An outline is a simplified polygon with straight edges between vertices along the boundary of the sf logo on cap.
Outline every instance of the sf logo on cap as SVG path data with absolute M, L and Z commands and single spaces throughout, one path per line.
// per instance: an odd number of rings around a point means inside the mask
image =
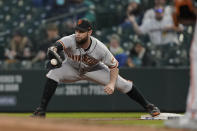
M 80 25 L 83 21 L 82 20 L 78 20 L 78 25 Z

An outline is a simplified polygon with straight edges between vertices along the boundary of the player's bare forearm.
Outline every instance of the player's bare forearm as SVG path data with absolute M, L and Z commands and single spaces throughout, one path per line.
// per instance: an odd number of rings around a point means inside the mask
M 116 81 L 118 76 L 119 70 L 117 67 L 110 70 L 110 82 L 105 86 L 104 90 L 107 94 L 111 95 L 109 94 L 113 94 L 115 86 Z
M 112 84 L 114 87 L 119 73 L 119 69 L 116 67 L 117 68 L 110 69 L 110 80 L 109 84 Z

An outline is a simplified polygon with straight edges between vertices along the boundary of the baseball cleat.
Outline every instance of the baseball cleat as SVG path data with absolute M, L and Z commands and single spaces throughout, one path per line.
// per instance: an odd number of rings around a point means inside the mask
M 148 112 L 149 112 L 152 117 L 158 116 L 160 113 L 160 112 L 159 108 L 152 104 L 148 104 L 146 108 Z
M 45 118 L 46 116 L 46 112 L 40 107 L 36 108 L 36 109 L 30 117 L 36 117 Z

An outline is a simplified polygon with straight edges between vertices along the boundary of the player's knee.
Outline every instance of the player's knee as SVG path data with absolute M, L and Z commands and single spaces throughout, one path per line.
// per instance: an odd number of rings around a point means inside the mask
M 118 83 L 116 88 L 118 88 L 116 89 L 123 93 L 127 93 L 132 89 L 133 83 L 129 81 L 125 81 L 124 83 Z
M 46 74 L 46 77 L 55 81 L 58 83 L 59 83 L 59 78 L 54 75 L 51 74 L 51 73 L 47 73 L 49 74 Z

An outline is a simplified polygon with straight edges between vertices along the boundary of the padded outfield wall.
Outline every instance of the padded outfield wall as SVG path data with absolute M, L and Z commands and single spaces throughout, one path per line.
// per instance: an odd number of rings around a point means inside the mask
M 120 74 L 125 78 L 134 81 L 134 83 L 148 99 L 158 106 L 159 106 L 162 111 L 166 111 L 181 112 L 185 111 L 185 106 L 187 93 L 189 85 L 189 69 L 187 68 L 145 68 L 138 68 L 132 69 L 124 68 L 120 70 Z M 76 83 L 66 84 L 60 84 L 57 89 L 55 95 L 49 105 L 49 111 L 104 111 L 144 111 L 141 107 L 133 101 L 132 101 L 124 94 L 120 93 L 117 91 L 111 96 L 107 96 L 103 91 L 103 86 L 98 85 L 90 82 L 84 81 L 80 81 Z M 46 79 L 45 75 L 47 71 L 43 70 L 11 70 L 7 71 L 0 71 L 0 112 L 31 112 L 39 104 L 44 85 Z

